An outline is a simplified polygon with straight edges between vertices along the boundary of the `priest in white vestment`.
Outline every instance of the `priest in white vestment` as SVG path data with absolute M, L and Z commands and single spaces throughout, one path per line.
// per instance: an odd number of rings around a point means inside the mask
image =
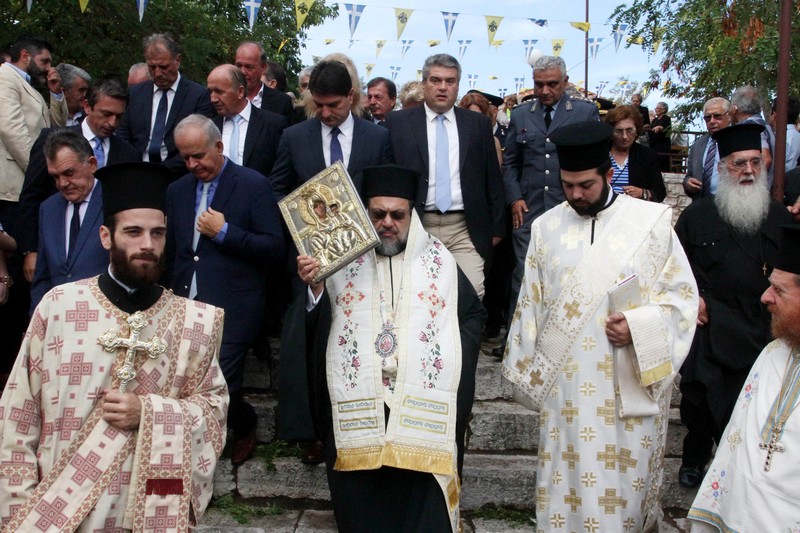
M 693 521 L 692 532 L 800 532 L 800 411 L 796 411 L 800 394 L 800 225 L 783 226 L 783 236 L 768 288 L 761 297 L 772 316 L 772 333 L 775 338 L 762 352 L 751 369 L 740 394 L 713 461 L 704 478 L 688 516 Z
M 698 308 L 697 289 L 688 261 L 671 227 L 670 207 L 615 194 L 610 186 L 613 176 L 608 155 L 612 128 L 605 123 L 589 123 L 559 128 L 550 136 L 558 150 L 562 184 L 567 200 L 533 222 L 522 287 L 512 320 L 502 374 L 514 384 L 517 401 L 540 413 L 538 452 L 536 514 L 538 531 L 593 531 L 597 532 L 654 531 L 661 518 L 658 494 L 663 475 L 663 456 L 672 381 L 691 344 Z
M 44 297 L 36 309 L 0 404 L 0 518 L 3 532 L 187 532 L 204 511 L 212 495 L 214 467 L 225 442 L 228 390 L 217 361 L 223 325 L 223 311 L 208 305 L 175 296 L 156 283 L 162 273 L 166 229 L 165 198 L 170 172 L 160 165 L 140 162 L 107 166 L 96 173 L 103 185 L 104 223 L 100 230 L 101 243 L 110 252 L 110 268 L 100 276 L 54 287 Z

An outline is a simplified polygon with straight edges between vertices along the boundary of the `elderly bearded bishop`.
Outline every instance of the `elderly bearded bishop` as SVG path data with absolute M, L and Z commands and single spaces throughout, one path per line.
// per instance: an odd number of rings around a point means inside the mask
M 691 269 L 671 226 L 670 208 L 617 194 L 610 189 L 609 156 L 611 127 L 600 122 L 561 127 L 551 137 L 557 146 L 566 201 L 533 221 L 522 286 L 510 330 L 502 374 L 515 385 L 517 401 L 540 413 L 536 507 L 538 531 L 650 531 L 659 521 L 658 491 L 663 472 L 662 461 L 672 380 L 688 351 L 695 328 L 699 300 Z M 625 340 L 613 333 L 624 326 Z
M 101 240 L 111 255 L 111 266 L 106 274 L 52 288 L 37 307 L 0 404 L 0 515 L 4 532 L 109 531 L 188 531 L 211 498 L 215 464 L 225 442 L 228 390 L 217 362 L 224 313 L 211 306 L 177 297 L 155 284 L 161 270 L 165 230 L 164 202 L 169 171 L 155 164 L 138 162 L 106 167 L 97 173 L 103 184 L 105 225 L 101 229 Z

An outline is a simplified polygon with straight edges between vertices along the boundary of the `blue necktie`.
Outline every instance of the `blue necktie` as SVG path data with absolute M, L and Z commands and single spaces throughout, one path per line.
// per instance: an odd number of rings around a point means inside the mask
M 162 93 L 158 106 L 155 120 L 153 127 L 151 139 L 148 150 L 149 158 L 150 162 L 161 163 L 161 146 L 165 135 L 168 106 L 168 100 L 167 96 L 168 90 L 160 89 Z
M 229 144 L 228 155 L 230 160 L 237 164 L 241 164 L 239 157 L 239 141 L 240 137 L 239 132 L 239 126 L 244 117 L 238 114 L 229 118 L 233 123 Z
M 716 140 L 710 138 L 707 153 L 703 168 L 702 185 L 702 189 L 701 193 L 703 196 L 707 195 L 710 189 L 714 166 L 716 162 L 717 148 Z
M 340 143 L 338 139 L 338 136 L 341 132 L 338 127 L 334 127 L 331 132 L 330 151 L 330 159 L 331 165 L 337 161 L 344 163 L 342 148 Z
M 105 155 L 104 151 L 103 142 L 98 136 L 94 138 L 95 145 L 93 151 L 97 161 L 97 169 L 101 168 L 105 166 Z
M 451 176 L 449 166 L 449 143 L 447 131 L 444 124 L 445 116 L 440 114 L 436 117 L 437 123 L 436 131 L 435 188 L 435 204 L 437 209 L 443 213 L 447 211 L 452 204 L 451 185 Z

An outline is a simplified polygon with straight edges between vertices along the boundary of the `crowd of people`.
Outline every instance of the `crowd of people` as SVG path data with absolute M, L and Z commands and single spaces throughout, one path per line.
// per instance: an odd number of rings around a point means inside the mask
M 201 84 L 182 76 L 180 45 L 167 34 L 152 34 L 142 41 L 143 62 L 132 66 L 127 80 L 89 75 L 90 66 L 54 65 L 52 45 L 27 35 L 12 43 L 0 68 L 0 313 L 4 326 L 0 360 L 4 389 L 0 407 L 0 519 L 7 530 L 185 530 L 201 516 L 212 495 L 214 467 L 227 440 L 233 465 L 241 465 L 255 452 L 258 418 L 242 392 L 247 352 L 264 348 L 267 336 L 281 336 L 279 437 L 306 443 L 303 462 L 325 462 L 337 525 L 341 531 L 458 531 L 462 465 L 482 337 L 506 339 L 494 352 L 520 403 L 540 414 L 536 479 L 537 531 L 656 531 L 662 515 L 659 503 L 671 386 L 680 372 L 681 417 L 687 428 L 679 483 L 700 488 L 689 517 L 710 530 L 790 530 L 797 525 L 798 501 L 791 484 L 800 366 L 800 168 L 799 99 L 789 98 L 785 206 L 771 199 L 775 113 L 765 122 L 757 90 L 749 86 L 705 102 L 702 114 L 708 129 L 690 148 L 683 187 L 693 201 L 673 224 L 662 172 L 671 170 L 669 106 L 659 101 L 652 119 L 639 94 L 609 111 L 574 92 L 562 58 L 543 56 L 533 64 L 533 97 L 518 102 L 471 90 L 457 102 L 462 68 L 452 55 L 432 54 L 422 66 L 422 79 L 401 86 L 382 76 L 362 83 L 349 57 L 335 53 L 298 73 L 299 95 L 286 94 L 286 72 L 256 42 L 241 42 L 230 64 L 216 65 Z M 297 249 L 279 215 L 278 202 L 338 161 L 346 168 L 379 240 L 379 245 L 320 283 L 319 271 L 367 232 L 322 192 L 308 197 L 307 214 L 344 232 L 332 245 L 320 237 L 311 250 Z

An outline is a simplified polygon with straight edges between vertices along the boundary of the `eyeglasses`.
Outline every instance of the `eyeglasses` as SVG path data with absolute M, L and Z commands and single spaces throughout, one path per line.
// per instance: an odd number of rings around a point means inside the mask
M 629 128 L 625 129 L 614 129 L 613 131 L 613 135 L 619 137 L 635 136 L 636 132 L 637 131 L 633 128 Z
M 762 159 L 758 157 L 755 157 L 750 159 L 738 159 L 731 161 L 731 166 L 738 170 L 743 170 L 747 167 L 748 163 L 754 168 L 760 168 L 762 164 Z
M 707 114 L 703 116 L 704 121 L 707 122 L 711 121 L 713 119 L 718 121 L 722 119 L 724 116 L 728 114 L 728 112 L 726 112 L 721 114 L 717 113 L 713 114 Z

